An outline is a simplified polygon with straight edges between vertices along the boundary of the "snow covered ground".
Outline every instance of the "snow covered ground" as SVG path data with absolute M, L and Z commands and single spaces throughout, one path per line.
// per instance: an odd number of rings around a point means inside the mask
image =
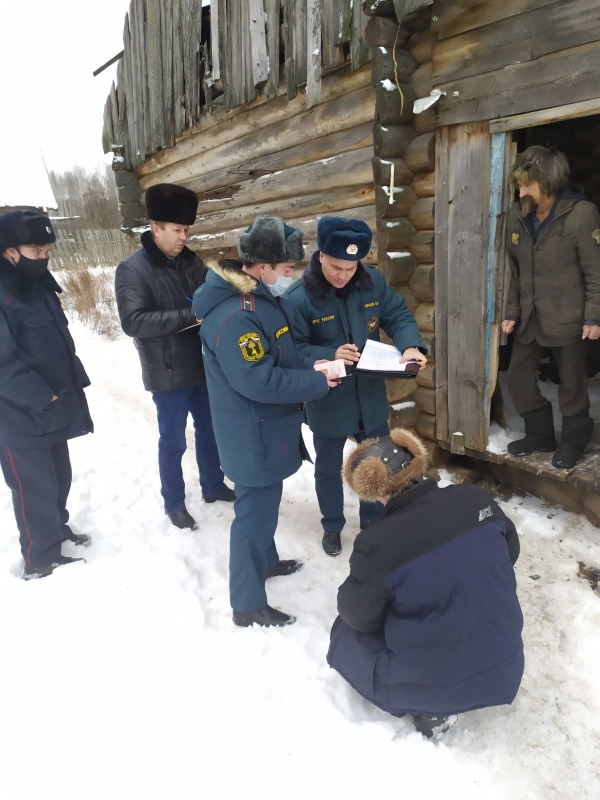
M 347 574 L 351 538 L 358 532 L 357 500 L 349 496 L 343 555 L 332 560 L 321 550 L 319 517 L 309 464 L 285 483 L 278 538 L 281 557 L 303 557 L 307 566 L 297 575 L 268 581 L 270 603 L 298 616 L 296 625 L 282 630 L 238 629 L 231 622 L 227 588 L 228 531 L 233 509 L 227 504 L 202 505 L 191 450 L 185 456 L 189 509 L 201 524 L 198 532 L 177 531 L 164 517 L 158 488 L 154 407 L 142 385 L 137 355 L 129 339 L 103 340 L 75 324 L 71 328 L 93 384 L 88 393 L 97 433 L 71 442 L 74 482 L 69 503 L 74 529 L 92 534 L 95 543 L 84 552 L 88 563 L 63 567 L 46 580 L 20 581 L 21 562 L 8 490 L 0 487 L 0 618 L 2 627 L 1 794 L 3 798 L 144 798 L 431 798 L 548 800 L 597 797 L 600 777 L 600 598 L 577 574 L 578 560 L 600 568 L 600 532 L 582 518 L 531 498 L 515 498 L 503 505 L 521 533 L 522 554 L 516 569 L 525 620 L 526 673 L 514 706 L 468 713 L 438 746 L 420 738 L 408 719 L 393 719 L 364 701 L 325 663 L 329 630 L 335 616 L 336 589 Z

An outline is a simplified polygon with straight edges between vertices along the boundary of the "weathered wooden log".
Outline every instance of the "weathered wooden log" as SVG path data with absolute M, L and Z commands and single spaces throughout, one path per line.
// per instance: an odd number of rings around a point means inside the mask
M 375 156 L 383 158 L 398 157 L 402 157 L 409 144 L 415 136 L 414 132 L 411 126 L 407 125 L 391 125 L 387 126 L 379 125 L 374 125 L 373 138 L 374 152 Z
M 310 166 L 311 163 L 364 147 L 372 146 L 373 126 L 370 122 L 354 128 L 334 133 L 317 139 L 313 139 L 284 150 L 244 162 L 238 165 L 231 165 L 203 176 L 198 176 L 186 181 L 185 185 L 197 193 L 201 202 L 230 192 L 230 187 L 252 178 L 256 178 L 303 164 Z M 411 174 L 405 169 L 406 174 Z
M 382 125 L 401 125 L 410 122 L 413 116 L 412 108 L 415 95 L 411 87 L 405 83 L 399 83 L 400 88 L 392 81 L 385 81 L 377 84 L 376 89 L 375 112 L 375 123 Z
M 383 81 L 392 81 L 405 82 L 410 80 L 417 67 L 417 63 L 407 50 L 398 48 L 377 47 L 372 49 L 372 74 L 374 86 Z
M 390 405 L 407 401 L 414 395 L 418 387 L 414 380 L 402 379 L 390 379 L 386 381 L 387 398 Z
M 243 182 L 221 198 L 199 203 L 198 210 L 198 217 L 213 216 L 218 212 L 252 204 L 264 203 L 311 194 L 322 194 L 325 200 L 328 192 L 346 187 L 355 187 L 361 185 L 368 187 L 372 185 L 371 148 L 367 147 L 340 154 L 331 158 L 320 160 L 309 165 L 303 164 L 286 170 Z
M 435 299 L 435 273 L 434 264 L 420 264 L 413 272 L 409 281 L 409 287 L 414 296 L 421 302 L 433 302 Z
M 409 39 L 407 45 L 409 51 L 418 64 L 422 64 L 432 60 L 432 39 L 431 28 L 426 29 L 412 34 Z
M 390 429 L 395 428 L 413 428 L 417 423 L 421 413 L 420 409 L 416 402 L 412 398 L 406 402 L 395 403 L 390 409 L 389 424 Z
M 437 124 L 437 113 L 435 107 L 433 107 L 419 114 L 414 115 L 414 117 L 411 122 L 413 128 L 416 135 L 419 136 L 423 134 L 435 131 Z
M 406 164 L 413 173 L 428 172 L 433 172 L 435 168 L 435 134 L 431 133 L 426 133 L 413 139 L 407 147 L 403 157 Z
M 410 251 L 420 263 L 434 263 L 434 249 L 435 235 L 433 230 L 430 231 L 418 231 L 411 240 L 409 246 Z
M 205 151 L 142 178 L 140 182 L 144 189 L 155 183 L 162 182 L 183 183 L 188 180 L 234 165 L 250 158 L 256 158 L 288 148 L 306 141 L 307 131 L 311 131 L 311 138 L 317 138 L 371 121 L 374 109 L 374 99 L 372 89 L 365 88 L 322 104 L 297 116 L 277 122 L 266 127 L 261 126 L 246 136 L 223 144 L 209 136 L 214 146 L 210 151 Z
M 434 196 L 435 192 L 435 171 L 423 173 L 415 175 L 411 183 L 411 186 L 416 193 L 418 197 L 425 197 Z
M 410 79 L 410 84 L 418 98 L 424 97 L 428 96 L 433 88 L 432 66 L 432 62 L 428 61 L 418 66 L 418 67 L 413 73 Z
M 435 198 L 431 197 L 418 199 L 413 205 L 408 217 L 417 230 L 434 230 L 435 226 L 434 207 Z
M 432 441 L 436 441 L 436 417 L 422 412 L 415 427 L 415 431 L 419 436 Z
M 397 19 L 396 11 L 394 5 L 394 0 L 363 0 L 362 4 L 363 12 L 368 16 L 380 16 L 398 20 Z
M 178 141 L 175 148 L 165 149 L 150 156 L 138 168 L 138 173 L 141 177 L 155 173 L 161 169 L 193 156 L 206 152 L 214 148 L 216 142 L 223 144 L 239 139 L 248 134 L 278 122 L 301 114 L 307 111 L 306 93 L 302 92 L 289 102 L 285 93 L 285 84 L 280 85 L 280 94 L 268 102 L 263 98 L 228 111 L 221 111 L 201 118 L 193 133 L 187 130 Z M 372 86 L 370 65 L 366 66 L 352 73 L 349 66 L 329 75 L 323 76 L 321 90 L 321 105 L 360 89 Z
M 419 302 L 412 293 L 409 288 L 405 285 L 394 286 L 397 293 L 403 296 L 410 311 L 414 313 L 419 304 Z
M 408 219 L 399 219 L 397 220 L 381 220 L 378 225 L 378 239 L 380 247 L 384 250 L 391 252 L 400 251 L 408 247 L 417 230 Z
M 395 186 L 393 192 L 393 198 L 394 202 L 390 204 L 390 186 L 376 186 L 376 211 L 378 219 L 397 219 L 406 217 L 410 217 L 410 213 L 418 199 L 415 192 L 408 186 Z
M 258 214 L 281 216 L 281 209 L 284 204 L 287 213 L 296 216 L 300 214 L 319 216 L 338 213 L 339 211 L 362 207 L 366 204 L 375 200 L 374 188 L 362 183 L 354 187 L 345 187 L 333 189 L 324 193 L 301 195 L 283 200 L 279 199 L 268 202 L 262 201 L 209 214 L 198 219 L 192 229 L 193 232 L 210 233 L 214 234 L 232 225 L 236 227 L 249 226 Z
M 419 386 L 435 389 L 436 388 L 435 377 L 435 363 L 428 362 L 425 366 L 420 369 L 416 377 L 416 381 Z
M 420 331 L 421 339 L 428 349 L 428 359 L 435 361 L 435 336 L 433 333 L 422 331 Z
M 233 228 L 222 225 L 218 232 L 212 233 L 204 231 L 202 224 L 195 224 L 190 231 L 190 246 L 200 253 L 212 251 L 216 252 L 234 250 L 237 246 L 239 234 L 246 228 L 248 223 L 243 224 L 239 227 Z M 284 217 L 289 224 L 302 230 L 307 260 L 316 248 L 316 233 L 319 214 L 301 214 L 297 216 L 289 212 L 287 204 L 279 208 L 278 216 Z M 335 216 L 358 218 L 366 222 L 374 233 L 371 251 L 363 261 L 370 263 L 377 263 L 377 252 L 378 244 L 376 230 L 376 220 L 374 203 L 363 206 L 336 210 Z M 257 213 L 264 213 L 264 204 Z
M 365 41 L 369 47 L 404 47 L 408 40 L 409 34 L 404 28 L 400 28 L 399 24 L 397 20 L 379 16 L 370 18 L 365 27 Z
M 434 332 L 434 324 L 435 318 L 434 303 L 423 302 L 418 307 L 414 315 L 419 329 L 426 332 Z
M 434 389 L 420 385 L 413 396 L 414 400 L 422 411 L 435 417 L 436 407 L 436 391 Z
M 378 264 L 379 268 L 384 274 L 389 285 L 394 287 L 408 284 L 411 277 L 417 266 L 417 262 L 410 252 L 406 250 L 388 252 L 380 249 L 378 252 Z
M 389 186 L 391 181 L 391 169 L 393 164 L 394 170 L 394 185 L 412 185 L 412 173 L 407 168 L 402 158 L 382 159 L 375 156 L 372 160 L 373 175 L 375 185 L 385 186 Z

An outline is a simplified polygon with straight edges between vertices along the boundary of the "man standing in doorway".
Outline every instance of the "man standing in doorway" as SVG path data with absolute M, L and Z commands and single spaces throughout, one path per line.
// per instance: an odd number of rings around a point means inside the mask
M 0 215 L 0 462 L 6 483 L 11 490 L 24 564 L 24 579 L 48 577 L 56 567 L 82 560 L 61 553 L 62 543 L 68 540 L 77 545 L 87 546 L 91 540 L 87 534 L 75 534 L 68 525 L 69 516 L 66 506 L 72 478 L 67 440 L 94 431 L 84 392 L 90 382 L 79 359 L 57 294 L 63 291 L 47 268 L 51 246 L 56 240 L 49 218 L 34 211 L 13 211 Z
M 122 328 L 127 335 L 134 337 L 140 358 L 145 389 L 151 392 L 157 411 L 159 434 L 158 460 L 162 494 L 165 512 L 175 527 L 197 529 L 197 523 L 187 510 L 185 502 L 185 489 L 181 461 L 186 448 L 185 432 L 188 414 L 192 415 L 195 432 L 195 449 L 203 498 L 208 504 L 218 500 L 233 502 L 235 495 L 224 483 L 215 440 L 195 317 L 191 305 L 194 292 L 205 280 L 207 269 L 201 260 L 186 245 L 189 228 L 195 220 L 198 202 L 196 194 L 187 188 L 172 184 L 157 184 L 146 191 L 146 212 L 152 227 L 141 235 L 141 247 L 118 266 L 115 281 L 116 296 Z
M 317 226 L 317 248 L 301 278 L 284 295 L 295 305 L 294 330 L 300 353 L 307 359 L 343 359 L 347 366 L 354 367 L 368 338 L 379 342 L 379 329 L 384 331 L 402 353 L 402 362 L 413 360 L 425 366 L 427 349 L 423 343 L 413 316 L 402 297 L 390 287 L 379 269 L 361 263 L 371 248 L 372 235 L 368 225 L 359 218 L 322 217 Z M 387 435 L 389 411 L 384 378 L 350 374 L 336 391 L 307 404 L 308 423 L 313 433 L 316 453 L 315 480 L 324 533 L 321 546 L 328 555 L 335 556 L 341 552 L 341 532 L 345 524 L 341 470 L 346 439 L 351 436 L 358 442 Z M 360 528 L 364 529 L 381 515 L 382 504 L 360 501 Z
M 583 193 L 568 187 L 569 165 L 562 152 L 535 145 L 518 156 L 509 173 L 511 184 L 519 188 L 519 200 L 510 209 L 507 225 L 507 248 L 511 266 L 511 279 L 506 314 L 501 326 L 505 334 L 515 333 L 508 375 L 509 392 L 517 412 L 524 418 L 526 436 L 508 444 L 508 452 L 517 456 L 556 451 L 551 462 L 556 468 L 570 469 L 578 462 L 591 438 L 594 424 L 589 412 L 584 340 L 600 338 L 600 215 L 595 205 L 583 199 Z M 561 444 L 557 447 L 554 430 L 552 408 L 539 389 L 538 381 L 539 361 L 546 348 L 551 349 L 559 372 L 558 404 L 563 418 Z

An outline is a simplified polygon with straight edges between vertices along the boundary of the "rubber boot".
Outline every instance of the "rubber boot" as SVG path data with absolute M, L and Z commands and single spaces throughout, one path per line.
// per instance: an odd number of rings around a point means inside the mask
M 526 436 L 521 439 L 510 442 L 507 446 L 508 452 L 516 456 L 530 455 L 535 452 L 551 452 L 555 450 L 557 445 L 554 429 L 552 406 L 548 403 L 541 408 L 528 413 L 524 417 Z
M 592 436 L 594 427 L 594 421 L 588 414 L 567 417 L 563 417 L 563 422 L 561 442 L 552 460 L 554 466 L 561 469 L 570 469 L 574 467 L 581 457 Z

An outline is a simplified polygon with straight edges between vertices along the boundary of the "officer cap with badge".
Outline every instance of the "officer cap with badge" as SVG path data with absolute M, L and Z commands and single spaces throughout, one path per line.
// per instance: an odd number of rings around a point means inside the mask
M 368 225 L 362 220 L 354 218 L 349 218 L 326 216 L 319 220 L 317 228 L 317 249 L 322 253 L 336 259 L 351 261 L 358 261 L 366 257 L 370 250 L 372 239 L 372 233 Z
M 44 215 L 32 210 L 15 210 L 0 215 L 0 253 L 9 248 L 18 248 L 19 246 L 52 244 L 57 240 L 49 218 Z

